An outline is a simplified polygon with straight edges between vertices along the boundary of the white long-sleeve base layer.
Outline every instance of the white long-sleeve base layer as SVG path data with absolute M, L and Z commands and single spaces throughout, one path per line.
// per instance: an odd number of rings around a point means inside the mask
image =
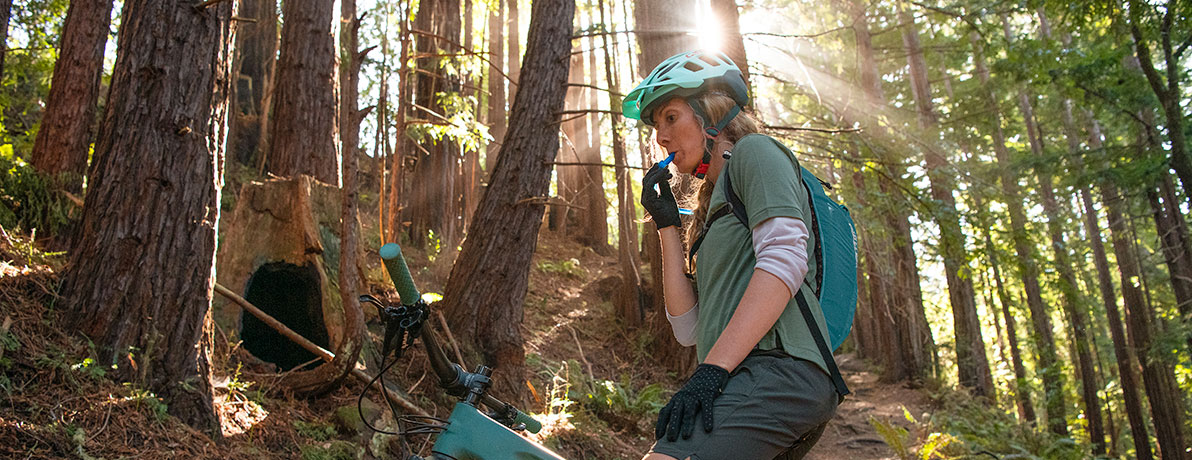
M 757 262 L 754 268 L 766 271 L 783 281 L 792 296 L 798 291 L 808 270 L 806 244 L 809 234 L 802 220 L 790 217 L 775 217 L 758 224 L 752 231 L 753 248 Z M 698 302 L 686 312 L 674 317 L 667 310 L 666 315 L 677 341 L 683 346 L 691 346 L 695 345 L 699 306 Z

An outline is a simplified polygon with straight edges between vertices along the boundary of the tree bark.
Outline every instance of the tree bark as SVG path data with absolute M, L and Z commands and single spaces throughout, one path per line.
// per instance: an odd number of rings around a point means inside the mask
M 280 53 L 277 66 L 270 149 L 266 162 L 268 171 L 278 176 L 289 177 L 306 174 L 334 186 L 340 186 L 340 160 L 337 150 L 337 107 L 335 91 L 336 82 L 336 55 L 331 28 L 333 20 L 333 3 L 316 0 L 293 0 L 283 3 L 284 23 L 281 36 Z
M 1141 365 L 1144 388 L 1147 395 L 1162 458 L 1183 458 L 1184 443 L 1182 434 L 1183 416 L 1183 406 L 1179 401 L 1180 391 L 1174 380 L 1174 374 L 1165 360 L 1152 356 L 1154 316 L 1143 296 L 1142 290 L 1137 281 L 1142 276 L 1132 238 L 1127 227 L 1123 200 L 1115 185 L 1107 182 L 1102 185 L 1102 196 L 1109 214 L 1109 222 L 1115 254 L 1119 265 L 1120 283 L 1122 287 L 1130 344 Z
M 242 22 L 237 25 L 234 65 L 234 77 L 231 102 L 233 118 L 229 122 L 229 154 L 243 165 L 257 165 L 264 135 L 267 134 L 268 114 L 267 95 L 271 90 L 278 46 L 277 16 L 277 0 L 240 0 L 237 15 L 254 20 L 256 22 Z
M 571 217 L 590 211 L 581 202 L 581 179 L 585 166 L 577 165 L 556 167 L 556 190 L 561 202 L 552 204 L 550 211 L 550 228 L 560 234 L 572 239 L 579 240 L 577 233 L 583 231 L 582 226 L 571 226 Z M 568 115 L 562 123 L 564 141 L 560 146 L 556 161 L 563 163 L 584 163 L 579 151 L 589 145 L 587 120 L 582 115 Z M 584 88 L 580 85 L 584 84 L 585 60 L 579 42 L 574 42 L 570 60 L 568 85 L 565 106 L 568 110 L 582 111 L 581 105 Z M 577 21 L 576 28 L 580 27 Z
M 416 158 L 413 167 L 413 175 L 422 179 L 411 182 L 410 222 L 409 237 L 416 245 L 425 243 L 430 232 L 436 234 L 442 248 L 455 248 L 462 235 L 458 222 L 461 215 L 457 199 L 460 144 L 451 134 L 444 134 L 437 139 L 427 133 L 412 153 Z M 460 79 L 448 73 L 444 65 L 453 58 L 439 56 L 459 53 L 458 39 L 460 35 L 459 0 L 427 0 L 420 3 L 414 24 L 416 51 L 415 103 L 414 122 L 428 126 L 449 124 L 452 113 L 451 103 L 443 101 L 443 95 L 459 97 Z
M 937 142 L 939 123 L 932 99 L 927 68 L 913 18 L 908 10 L 900 7 L 903 41 L 908 53 L 907 57 L 912 90 L 918 111 L 919 128 L 923 130 L 925 157 L 932 197 L 936 204 L 935 219 L 941 231 L 940 241 L 953 316 L 958 375 L 960 384 L 979 396 L 995 397 L 995 393 L 976 308 L 972 271 L 967 262 L 966 238 L 961 226 L 953 192 L 956 187 L 951 178 L 953 168 Z
M 503 31 L 504 19 L 502 12 L 505 0 L 497 0 L 496 7 L 489 14 L 489 37 L 488 42 L 489 46 L 490 64 L 488 68 L 488 80 L 487 85 L 489 96 L 487 118 L 490 134 L 493 139 L 487 146 L 485 164 L 486 172 L 491 173 L 495 165 L 500 147 L 499 142 L 503 139 L 506 128 L 506 105 L 505 92 L 506 78 L 501 68 L 505 60 Z
M 63 26 L 58 59 L 56 63 L 42 121 L 36 137 L 32 155 L 32 164 L 41 172 L 60 177 L 60 186 L 73 193 L 81 193 L 92 139 L 91 131 L 98 102 L 104 50 L 111 21 L 112 0 L 80 0 L 71 2 Z
M 722 38 L 723 42 L 721 47 L 724 51 L 740 69 L 747 88 L 751 88 L 750 72 L 742 35 L 740 33 L 738 5 L 736 0 L 711 0 L 710 4 L 712 15 L 720 20 Z
M 1188 150 L 1186 134 L 1183 127 L 1186 115 L 1183 113 L 1181 81 L 1180 73 L 1185 68 L 1180 62 L 1180 57 L 1173 53 L 1171 38 L 1173 22 L 1173 9 L 1177 9 L 1174 2 L 1168 3 L 1160 24 L 1160 48 L 1164 56 L 1166 79 L 1156 70 L 1151 54 L 1150 47 L 1141 30 L 1142 9 L 1137 0 L 1130 0 L 1128 8 L 1131 34 L 1139 63 L 1149 85 L 1159 101 L 1165 120 L 1164 124 L 1170 142 L 1169 161 L 1179 177 L 1185 189 L 1192 190 L 1192 158 Z
M 170 413 L 217 439 L 220 435 L 219 416 L 213 411 L 210 360 L 212 333 L 210 317 L 224 141 L 229 78 L 232 2 L 218 3 L 197 11 L 192 2 L 153 2 L 140 0 L 125 3 L 117 57 L 107 107 L 96 145 L 90 188 L 83 211 L 82 229 L 63 279 L 62 293 L 73 319 L 70 325 L 97 343 L 100 362 L 116 364 L 115 376 L 156 393 L 167 402 Z
M 1174 184 L 1169 173 L 1162 172 L 1158 190 L 1148 188 L 1147 193 L 1165 261 L 1181 318 L 1192 318 L 1192 265 L 1192 253 L 1189 249 L 1187 224 L 1183 215 L 1180 211 Z M 1187 336 L 1185 342 L 1192 351 L 1192 336 Z
M 678 53 L 692 50 L 698 48 L 698 40 L 693 33 L 697 28 L 695 12 L 701 7 L 696 0 L 653 0 L 634 2 L 633 16 L 637 31 L 636 36 L 639 51 L 638 62 L 639 73 L 649 73 L 653 68 L 664 60 Z M 683 11 L 687 14 L 675 14 Z
M 515 100 L 519 86 L 522 63 L 522 55 L 520 35 L 519 12 L 519 0 L 506 0 L 507 10 L 507 24 L 508 28 L 506 32 L 507 46 L 505 51 L 508 62 L 507 67 L 507 73 L 509 77 L 509 85 L 506 99 L 510 101 Z
M 1101 297 L 1105 308 L 1114 351 L 1119 373 L 1119 377 L 1128 421 L 1130 425 L 1137 458 L 1141 460 L 1153 458 L 1148 435 L 1148 430 L 1143 413 L 1145 408 L 1138 394 L 1138 378 L 1136 372 L 1135 356 L 1128 342 L 1117 303 L 1117 299 L 1107 257 L 1104 249 L 1102 233 L 1089 191 L 1086 186 L 1082 191 L 1081 198 L 1085 216 L 1084 224 L 1091 241 Z M 1099 124 L 1087 113 L 1090 122 L 1089 137 L 1089 145 L 1092 150 L 1103 150 Z M 1083 169 L 1083 164 L 1078 162 L 1077 167 Z
M 883 381 L 909 380 L 914 385 L 921 384 L 936 360 L 934 344 L 926 318 L 909 220 L 909 211 L 904 207 L 885 205 L 880 212 L 888 230 L 888 242 L 881 245 L 888 247 L 891 273 L 889 278 L 895 281 L 889 285 L 890 290 L 884 297 L 889 303 L 888 317 L 895 325 L 883 329 L 886 355 L 883 365 Z M 887 110 L 872 46 L 865 6 L 861 1 L 852 1 L 850 5 L 854 35 L 858 41 L 858 65 L 865 98 L 864 110 L 850 114 L 883 138 L 889 134 L 879 116 Z M 884 146 L 878 145 L 873 150 L 884 166 L 878 185 L 879 194 L 889 196 L 900 193 L 896 181 L 907 174 L 899 159 Z
M 1010 216 L 1013 241 L 1017 257 L 1016 261 L 1023 284 L 1035 339 L 1037 371 L 1044 385 L 1048 429 L 1055 434 L 1067 435 L 1067 424 L 1064 415 L 1062 374 L 1056 353 L 1052 326 L 1047 306 L 1042 298 L 1039 280 L 1041 274 L 1037 262 L 1037 250 L 1027 234 L 1025 212 L 1016 173 L 1013 169 L 1001 124 L 1000 110 L 993 110 L 994 146 L 1003 191 Z M 997 107 L 997 100 L 989 89 L 985 95 L 991 107 Z M 988 70 L 978 70 L 984 86 L 988 88 Z M 980 66 L 984 69 L 984 62 Z
M 358 261 L 359 239 L 358 205 L 360 200 L 358 190 L 359 126 L 366 113 L 358 110 L 359 73 L 366 52 L 358 52 L 358 33 L 361 21 L 357 16 L 356 0 L 341 0 L 340 42 L 341 46 L 340 86 L 341 101 L 339 126 L 343 135 L 341 231 L 338 283 L 344 315 L 344 334 L 337 354 L 329 364 L 329 372 L 334 372 L 333 384 L 320 390 L 330 390 L 353 370 L 364 343 L 364 316 L 358 297 L 360 290 L 360 277 Z
M 11 18 L 12 0 L 0 0 L 0 45 L 6 44 L 7 40 L 9 24 Z M 0 46 L 0 80 L 3 76 L 4 64 L 7 50 L 6 46 Z
M 502 150 L 488 189 L 480 202 L 467 238 L 444 291 L 444 310 L 457 337 L 466 337 L 464 347 L 483 357 L 483 363 L 499 369 L 496 388 L 520 396 L 524 387 L 524 352 L 520 329 L 530 264 L 544 210 L 543 199 L 548 191 L 551 167 L 550 160 L 558 149 L 558 131 L 544 128 L 558 126 L 566 92 L 571 29 L 575 5 L 573 0 L 540 0 L 534 2 L 526 55 L 526 72 L 535 76 L 535 84 L 526 86 L 514 101 L 509 131 L 502 143 Z
M 622 134 L 624 128 L 621 116 L 615 112 L 611 118 L 612 123 L 613 149 L 618 198 L 618 221 L 619 225 L 618 250 L 622 281 L 621 287 L 615 300 L 617 315 L 628 327 L 635 327 L 643 323 L 644 313 L 641 298 L 637 232 L 636 215 L 636 201 L 633 197 L 632 185 L 630 181 L 624 142 Z M 621 99 L 613 93 L 619 92 L 619 84 L 614 71 L 616 50 L 606 34 L 602 36 L 604 49 L 606 80 L 610 86 L 609 101 L 611 107 L 616 107 Z M 598 5 L 601 23 L 607 24 L 604 0 L 599 0 Z
M 603 167 L 596 165 L 602 162 L 601 157 L 602 142 L 599 116 L 588 116 L 588 142 L 581 154 L 583 162 L 593 164 L 584 167 L 582 186 L 585 197 L 584 202 L 588 210 L 583 213 L 585 237 L 584 244 L 592 248 L 597 254 L 606 255 L 610 253 L 608 238 L 608 212 L 609 204 L 605 195 Z M 588 64 L 590 79 L 589 83 L 594 87 L 600 87 L 597 66 L 596 37 L 588 37 Z M 598 90 L 589 88 L 587 92 L 589 110 L 595 110 L 599 108 Z M 595 12 L 591 12 L 590 22 L 595 23 Z
M 400 32 L 401 38 L 399 58 L 400 65 L 397 110 L 393 122 L 396 127 L 395 151 L 392 156 L 391 171 L 391 178 L 389 186 L 389 206 L 387 214 L 390 223 L 386 226 L 390 233 L 386 237 L 386 241 L 396 241 L 399 233 L 405 224 L 404 215 L 409 213 L 404 209 L 412 201 L 406 191 L 405 177 L 408 152 L 413 150 L 414 145 L 407 133 L 407 121 L 413 88 L 412 70 L 409 65 L 412 36 L 408 10 L 404 10 L 400 16 Z

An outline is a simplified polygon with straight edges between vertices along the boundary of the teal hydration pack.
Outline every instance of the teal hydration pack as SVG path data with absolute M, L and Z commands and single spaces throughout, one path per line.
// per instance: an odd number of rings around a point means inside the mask
M 829 335 L 826 341 L 819 328 L 813 326 L 816 322 L 802 291 L 796 293 L 795 298 L 836 387 L 838 394 L 842 397 L 849 393 L 832 355 L 848 336 L 851 330 L 858 296 L 856 234 L 854 223 L 847 208 L 826 195 L 824 189 L 830 186 L 801 165 L 800 175 L 804 186 L 808 193 L 812 215 L 809 231 L 816 241 L 814 253 L 810 255 L 816 261 L 817 271 L 812 287 L 820 302 Z M 723 189 L 726 196 L 726 206 L 720 208 L 707 219 L 702 233 L 692 246 L 692 255 L 694 255 L 712 223 L 719 218 L 731 213 L 748 229 L 752 229 L 744 205 L 733 189 L 730 177 L 727 171 L 720 175 L 725 181 Z M 794 156 L 786 146 L 774 139 L 769 138 L 786 153 Z

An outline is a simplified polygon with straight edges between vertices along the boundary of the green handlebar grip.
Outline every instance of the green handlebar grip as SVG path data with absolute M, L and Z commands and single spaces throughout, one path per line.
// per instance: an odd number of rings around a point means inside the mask
M 379 252 L 382 259 L 391 279 L 396 287 L 403 304 L 407 305 L 411 305 L 419 301 L 420 295 L 413 281 L 399 245 L 395 243 L 388 243 L 380 248 Z
M 519 410 L 515 418 L 515 423 L 520 423 L 525 424 L 527 430 L 531 433 L 537 434 L 542 428 L 542 423 Z

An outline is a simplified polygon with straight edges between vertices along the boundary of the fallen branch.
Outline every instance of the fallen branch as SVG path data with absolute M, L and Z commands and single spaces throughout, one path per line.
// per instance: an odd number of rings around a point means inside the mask
M 581 360 L 584 364 L 588 372 L 589 377 L 594 379 L 595 377 L 591 364 L 586 360 L 580 340 L 579 340 L 575 330 L 569 324 L 567 327 L 576 343 L 579 354 Z
M 460 366 L 467 369 L 465 362 L 457 342 L 448 326 L 443 313 L 439 310 L 435 310 L 436 315 L 438 318 L 441 326 L 447 337 L 456 356 L 457 361 Z
M 215 283 L 215 291 L 234 302 L 284 336 L 308 351 L 314 354 L 324 361 L 329 363 L 335 358 L 333 354 L 303 337 L 241 297 L 220 284 Z M 389 399 L 395 401 L 406 410 L 417 415 L 429 416 L 429 414 L 402 396 L 387 388 L 382 388 Z M 366 385 L 374 379 L 365 372 L 353 365 L 351 374 Z

